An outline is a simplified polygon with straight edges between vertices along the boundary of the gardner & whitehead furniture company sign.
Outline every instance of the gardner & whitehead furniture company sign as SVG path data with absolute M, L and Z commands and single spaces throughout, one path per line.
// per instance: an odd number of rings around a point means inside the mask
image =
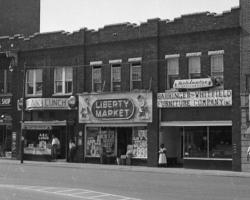
M 232 90 L 212 90 L 210 91 L 200 91 L 178 92 L 172 92 L 158 93 L 157 96 L 157 106 L 160 108 L 167 108 L 188 107 L 210 107 L 227 106 L 231 106 L 232 104 Z
M 145 93 L 142 92 L 138 93 L 130 93 L 108 94 L 87 94 L 79 95 L 79 123 L 110 123 L 110 121 L 116 121 L 132 123 L 133 122 L 152 122 L 152 93 Z

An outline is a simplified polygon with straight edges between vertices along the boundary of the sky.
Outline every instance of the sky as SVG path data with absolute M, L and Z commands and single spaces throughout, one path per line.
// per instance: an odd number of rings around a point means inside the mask
M 159 18 L 163 20 L 167 19 L 172 20 L 181 16 L 181 15 L 194 13 L 208 11 L 212 13 L 220 13 L 231 10 L 231 8 L 239 6 L 239 0 L 41 0 L 41 32 L 46 32 L 59 31 L 63 30 L 69 32 L 77 31 L 82 28 L 85 28 L 97 30 L 104 27 L 106 25 L 129 22 L 139 24 L 153 18 Z

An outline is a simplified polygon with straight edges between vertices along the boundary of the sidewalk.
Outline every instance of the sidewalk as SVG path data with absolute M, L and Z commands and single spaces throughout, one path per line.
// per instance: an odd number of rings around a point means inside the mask
M 137 166 L 115 165 L 103 165 L 99 164 L 81 163 L 69 163 L 62 161 L 52 162 L 32 161 L 28 161 L 24 160 L 23 164 L 21 164 L 19 160 L 5 159 L 0 159 L 0 164 L 5 164 L 10 165 L 8 164 L 36 166 L 53 167 L 77 168 L 80 169 L 93 169 L 108 170 L 129 171 L 137 172 L 152 173 L 156 173 L 177 174 L 196 175 L 211 176 L 215 176 L 236 177 L 249 177 L 250 179 L 250 173 L 246 172 L 235 172 L 231 171 L 215 170 L 203 170 L 197 169 L 175 168 L 161 168 L 153 167 Z

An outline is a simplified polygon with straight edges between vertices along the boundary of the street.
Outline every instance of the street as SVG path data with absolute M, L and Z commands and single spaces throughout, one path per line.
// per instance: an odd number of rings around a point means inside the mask
M 34 164 L 25 163 L 23 164 L 7 162 L 0 162 L 0 186 L 1 200 L 18 200 L 69 199 L 86 199 L 109 200 L 131 200 L 135 199 L 148 200 L 210 200 L 229 200 L 233 199 L 242 200 L 248 200 L 250 193 L 249 189 L 250 181 L 249 177 L 226 176 L 214 175 L 202 175 L 201 169 L 197 174 L 177 173 L 168 173 L 168 169 L 141 171 L 136 171 L 129 167 L 125 168 L 121 168 L 118 166 L 112 166 L 98 167 L 98 165 L 86 165 L 89 167 L 77 167 L 77 163 L 71 166 L 70 164 L 60 166 L 53 163 L 46 164 L 37 162 Z

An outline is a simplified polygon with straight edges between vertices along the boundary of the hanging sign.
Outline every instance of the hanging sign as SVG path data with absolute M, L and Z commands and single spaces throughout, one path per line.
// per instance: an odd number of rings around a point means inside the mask
M 134 92 L 130 93 L 126 93 L 104 94 L 87 94 L 79 95 L 79 123 L 104 123 L 112 121 L 119 121 L 131 123 L 132 122 L 152 122 L 152 93 L 142 92 Z
M 11 96 L 0 96 L 0 106 L 11 106 L 11 100 L 12 100 Z
M 166 108 L 187 107 L 211 107 L 228 106 L 232 106 L 232 90 L 215 90 L 211 91 L 201 91 L 179 92 L 174 92 L 158 93 L 157 96 L 157 106 L 160 108 Z
M 173 88 L 178 89 L 191 89 L 206 88 L 211 87 L 213 86 L 213 82 L 211 78 L 204 78 L 200 79 L 189 79 L 175 80 L 173 86 Z

